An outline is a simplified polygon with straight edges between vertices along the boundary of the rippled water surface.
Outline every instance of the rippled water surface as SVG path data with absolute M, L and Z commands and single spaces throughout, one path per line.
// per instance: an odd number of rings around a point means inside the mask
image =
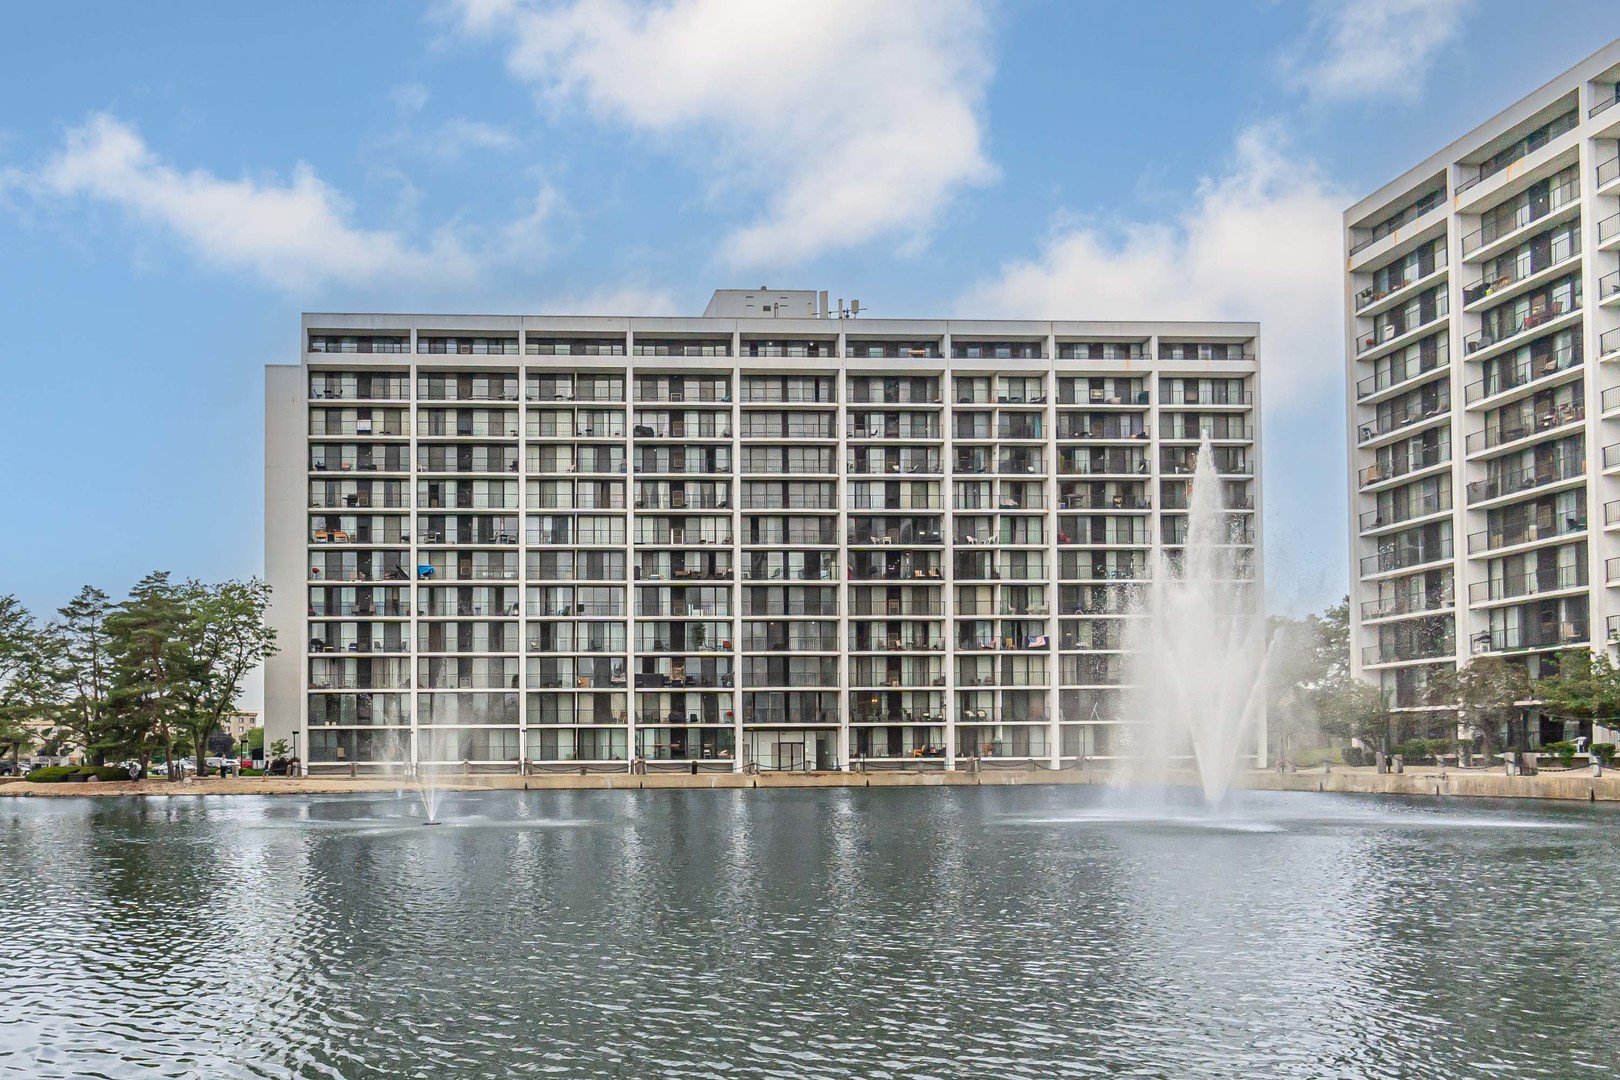
M 0 799 L 0 1076 L 13 1077 L 897 1077 L 1599 1078 L 1620 1074 L 1615 1025 L 1620 1009 L 1620 813 L 1585 805 L 1380 801 L 1309 795 L 1247 795 L 1228 818 L 1105 810 L 1090 788 L 488 793 L 447 796 L 448 824 L 422 828 L 410 800 L 387 797 Z

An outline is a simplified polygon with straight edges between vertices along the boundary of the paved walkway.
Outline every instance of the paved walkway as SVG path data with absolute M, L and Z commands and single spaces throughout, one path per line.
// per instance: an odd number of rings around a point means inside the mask
M 577 789 L 610 790 L 1064 785 L 1108 782 L 1112 772 L 1101 764 L 1073 769 L 985 769 L 979 772 L 907 771 L 893 770 L 839 773 L 770 772 L 753 775 L 730 773 L 651 773 L 647 775 L 555 773 L 524 776 L 506 774 L 445 777 L 439 786 L 448 790 L 524 790 Z M 1259 790 L 1542 799 L 1620 802 L 1620 770 L 1595 777 L 1588 771 L 1542 772 L 1534 776 L 1507 776 L 1500 767 L 1486 771 L 1411 767 L 1401 774 L 1378 775 L 1375 769 L 1336 767 L 1295 772 L 1253 771 L 1240 778 L 1240 786 Z M 401 786 L 396 780 L 337 777 L 192 778 L 181 782 L 157 779 L 141 782 L 33 783 L 14 781 L 0 783 L 0 797 L 171 796 L 326 794 L 395 791 Z

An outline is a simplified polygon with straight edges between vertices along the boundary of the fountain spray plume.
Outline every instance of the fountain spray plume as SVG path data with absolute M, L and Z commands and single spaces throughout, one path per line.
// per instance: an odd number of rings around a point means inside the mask
M 1237 544 L 1236 528 L 1223 502 L 1222 485 L 1207 431 L 1201 442 L 1190 490 L 1188 525 L 1179 561 L 1169 552 L 1161 552 L 1152 587 L 1139 594 L 1125 633 L 1128 678 L 1123 707 L 1132 754 L 1142 782 L 1168 785 L 1172 768 L 1192 760 L 1207 804 L 1220 805 L 1242 761 L 1258 752 L 1258 724 L 1265 705 L 1266 628 L 1253 582 L 1245 578 L 1246 554 Z
M 415 790 L 424 815 L 423 825 L 439 825 L 438 812 L 442 794 L 436 773 L 411 761 L 406 742 L 398 729 L 389 729 L 386 736 L 386 753 L 390 771 L 398 769 L 403 776 L 409 779 Z

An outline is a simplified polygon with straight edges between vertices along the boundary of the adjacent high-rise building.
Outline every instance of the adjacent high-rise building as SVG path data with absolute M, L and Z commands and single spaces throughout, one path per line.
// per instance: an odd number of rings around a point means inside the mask
M 1257 335 L 1255 324 L 855 319 L 814 292 L 718 291 L 703 318 L 306 314 L 298 364 L 267 369 L 266 563 L 282 650 L 267 669 L 267 740 L 286 740 L 312 770 L 396 760 L 490 770 L 653 767 L 831 769 L 862 761 L 953 768 L 972 758 L 1057 764 L 1118 753 L 1124 631 L 1133 595 L 1185 538 L 1190 477 L 1202 436 L 1209 436 L 1247 574 L 1260 578 Z
M 1399 710 L 1436 706 L 1426 688 L 1434 674 L 1482 656 L 1511 656 L 1537 674 L 1555 651 L 1572 646 L 1603 648 L 1617 638 L 1620 576 L 1620 426 L 1620 204 L 1620 42 L 1615 42 L 1349 209 L 1345 216 L 1351 511 L 1353 664 Z M 1548 722 L 1528 738 L 1564 738 L 1563 722 Z

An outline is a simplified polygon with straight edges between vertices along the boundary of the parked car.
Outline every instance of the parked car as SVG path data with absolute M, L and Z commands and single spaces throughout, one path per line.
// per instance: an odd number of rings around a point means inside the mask
M 16 767 L 10 759 L 0 759 L 0 776 L 12 776 L 17 772 Z

